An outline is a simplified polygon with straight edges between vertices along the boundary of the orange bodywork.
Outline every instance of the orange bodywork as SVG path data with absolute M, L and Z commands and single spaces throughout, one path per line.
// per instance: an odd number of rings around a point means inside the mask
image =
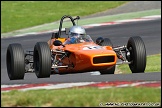
M 64 46 L 66 47 L 60 46 L 54 46 L 53 43 L 56 39 L 50 39 L 48 42 L 48 44 L 51 50 L 56 50 L 56 49 L 64 51 L 69 51 L 71 53 L 70 56 L 63 59 L 62 62 L 64 65 L 68 65 L 72 64 L 73 66 L 74 67 L 62 68 L 58 68 L 60 73 L 69 72 L 84 72 L 93 71 L 97 71 L 105 69 L 110 68 L 115 65 L 116 65 L 117 59 L 116 53 L 113 50 L 111 46 L 100 46 L 96 44 L 93 42 L 87 42 L 75 44 L 68 44 Z M 66 41 L 66 38 L 58 38 L 57 40 L 64 42 Z

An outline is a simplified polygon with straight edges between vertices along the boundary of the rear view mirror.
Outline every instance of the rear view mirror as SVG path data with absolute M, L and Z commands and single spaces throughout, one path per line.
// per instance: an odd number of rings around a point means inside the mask
M 59 40 L 55 40 L 53 43 L 53 45 L 58 46 L 62 45 L 62 42 Z

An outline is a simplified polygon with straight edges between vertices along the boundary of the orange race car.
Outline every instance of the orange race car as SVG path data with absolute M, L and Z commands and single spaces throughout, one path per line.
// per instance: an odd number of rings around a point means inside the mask
M 9 76 L 10 80 L 23 79 L 26 72 L 34 72 L 38 78 L 43 78 L 50 77 L 51 74 L 59 74 L 72 73 L 85 72 L 98 71 L 102 74 L 114 74 L 115 68 L 117 64 L 129 64 L 130 70 L 134 73 L 139 73 L 145 71 L 146 63 L 146 51 L 144 43 L 141 37 L 137 36 L 129 38 L 127 45 L 114 47 L 111 42 L 109 38 L 98 37 L 95 43 L 91 38 L 86 32 L 84 28 L 75 24 L 75 20 L 79 20 L 81 18 L 78 16 L 74 19 L 68 15 L 64 15 L 60 21 L 59 31 L 52 34 L 51 39 L 47 42 L 37 42 L 34 47 L 34 51 L 28 51 L 25 54 L 21 44 L 16 43 L 10 44 L 7 49 L 6 58 L 8 76 Z M 65 27 L 65 30 L 62 30 L 62 23 L 65 18 L 69 18 L 73 25 L 70 29 Z M 63 34 L 68 36 L 63 38 L 61 33 L 65 33 Z M 122 62 L 116 62 L 119 58 Z

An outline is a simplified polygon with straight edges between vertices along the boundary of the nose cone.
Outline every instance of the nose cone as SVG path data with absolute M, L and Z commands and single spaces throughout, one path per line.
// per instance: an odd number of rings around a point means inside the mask
M 71 52 L 72 61 L 74 65 L 74 68 L 71 70 L 68 71 L 73 72 L 81 72 L 96 71 L 105 69 L 109 67 L 111 67 L 116 64 L 117 59 L 116 54 L 112 49 L 113 48 L 109 48 L 109 46 L 105 47 L 97 45 L 94 43 L 82 43 L 78 44 L 70 44 L 65 46 L 65 50 Z

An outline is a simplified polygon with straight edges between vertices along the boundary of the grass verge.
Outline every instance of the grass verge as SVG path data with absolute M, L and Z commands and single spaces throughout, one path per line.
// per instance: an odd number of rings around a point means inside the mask
M 159 9 L 152 9 L 154 10 L 149 10 L 137 12 L 127 13 L 114 15 L 98 17 L 83 19 L 82 18 L 78 21 L 78 25 L 82 25 L 80 26 L 91 24 L 101 23 L 105 22 L 109 22 L 113 21 L 129 19 L 138 18 L 146 16 L 159 15 L 161 14 L 161 10 Z M 58 29 L 60 22 L 59 24 L 59 19 L 58 21 L 51 23 L 46 23 L 42 25 L 32 27 L 18 30 L 11 32 L 7 33 L 3 33 L 2 32 L 1 37 L 8 37 L 12 36 L 25 34 L 29 33 L 29 34 L 33 32 L 41 32 L 50 31 L 56 29 Z M 71 21 L 67 20 L 68 21 L 64 21 L 63 26 L 63 28 L 67 28 L 72 26 L 72 25 Z M 60 19 L 62 17 L 61 15 Z
M 124 88 L 122 88 L 100 89 L 91 87 L 87 88 L 73 88 L 69 89 L 49 90 L 39 90 L 22 92 L 18 91 L 12 91 L 8 93 L 1 93 L 1 106 L 8 106 L 17 107 L 21 106 L 24 107 L 29 106 L 29 107 L 33 106 L 42 107 L 46 106 L 48 107 L 52 106 L 57 107 L 66 107 L 64 106 L 71 107 L 73 106 L 78 107 L 98 107 L 101 102 L 104 107 L 107 102 L 112 102 L 116 103 L 118 102 L 122 103 L 127 102 L 135 102 L 140 103 L 144 102 L 156 104 L 161 104 L 161 89 L 157 88 L 136 87 Z M 149 98 L 152 97 L 154 98 Z
M 84 1 L 40 1 L 2 1 L 1 4 L 1 33 L 4 33 L 20 29 L 42 24 L 52 22 L 59 20 L 62 16 L 67 14 L 72 16 L 81 15 L 79 16 L 84 16 L 89 15 L 94 13 L 103 11 L 117 7 L 123 4 L 124 3 L 129 2 L 127 1 Z

